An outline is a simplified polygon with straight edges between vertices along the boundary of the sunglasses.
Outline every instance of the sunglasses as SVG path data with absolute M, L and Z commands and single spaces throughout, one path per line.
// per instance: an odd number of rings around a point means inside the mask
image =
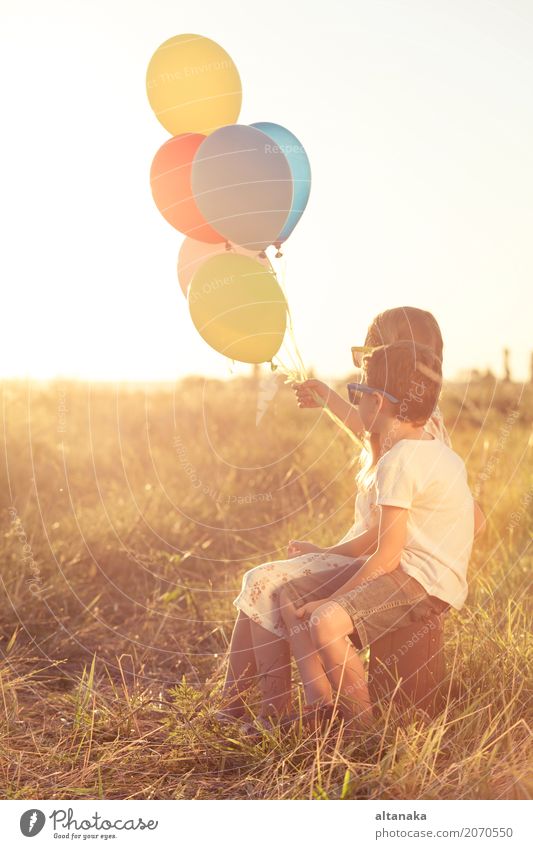
M 384 390 L 370 387 L 365 384 L 357 383 L 349 383 L 347 386 L 349 400 L 352 405 L 358 405 L 360 402 L 364 394 L 370 394 L 375 392 L 379 393 L 393 403 L 401 403 L 396 397 Z
M 352 346 L 351 349 L 353 362 L 356 368 L 361 368 L 362 364 L 363 355 L 371 353 L 375 349 L 370 346 Z

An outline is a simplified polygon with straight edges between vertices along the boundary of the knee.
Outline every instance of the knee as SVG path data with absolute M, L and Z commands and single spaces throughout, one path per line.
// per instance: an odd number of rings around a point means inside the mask
M 312 614 L 309 620 L 309 630 L 310 638 L 315 648 L 319 649 L 325 647 L 335 640 L 344 635 L 341 630 L 334 614 L 334 610 L 330 604 L 326 603 L 316 609 Z

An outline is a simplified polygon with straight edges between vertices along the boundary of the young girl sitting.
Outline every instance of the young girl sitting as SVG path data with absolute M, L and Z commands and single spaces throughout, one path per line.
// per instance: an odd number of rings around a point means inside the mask
M 312 718 L 332 716 L 335 698 L 345 719 L 358 718 L 363 726 L 370 719 L 371 707 L 362 661 L 348 636 L 354 635 L 358 648 L 364 648 L 385 633 L 443 611 L 448 605 L 461 610 L 467 595 L 467 570 L 474 534 L 474 509 L 463 460 L 449 448 L 424 428 L 435 407 L 441 386 L 441 363 L 430 348 L 409 342 L 399 342 L 378 348 L 364 358 L 363 384 L 355 384 L 360 415 L 365 429 L 379 439 L 380 454 L 375 473 L 376 501 L 380 514 L 376 546 L 345 581 L 315 575 L 310 585 L 306 577 L 287 582 L 281 594 L 282 614 L 308 698 Z M 360 558 L 360 536 L 343 544 L 314 551 Z
M 258 683 L 261 695 L 260 716 L 281 714 L 289 709 L 291 685 L 290 650 L 286 626 L 280 611 L 280 589 L 291 579 L 329 572 L 332 577 L 347 579 L 354 569 L 354 557 L 368 555 L 375 547 L 377 540 L 378 518 L 375 487 L 375 471 L 380 449 L 378 436 L 370 433 L 365 462 L 357 479 L 358 487 L 353 524 L 338 544 L 357 539 L 357 551 L 348 556 L 342 553 L 317 552 L 317 547 L 309 543 L 291 543 L 287 559 L 264 563 L 246 572 L 243 577 L 241 591 L 234 602 L 239 611 L 231 639 L 227 671 L 224 687 L 225 702 L 224 711 L 220 716 L 239 717 L 244 715 L 246 709 L 245 694 L 252 684 Z M 429 345 L 441 361 L 444 342 L 437 322 L 431 313 L 411 307 L 400 307 L 381 313 L 370 324 L 364 345 L 370 348 L 405 339 Z M 294 386 L 300 408 L 319 407 L 314 393 L 318 394 L 330 409 L 356 433 L 361 434 L 366 429 L 357 409 L 321 381 L 309 380 Z M 447 444 L 449 439 L 437 406 L 424 426 L 425 431 Z M 312 687 L 306 694 L 307 701 L 313 701 Z M 354 362 L 358 368 L 361 363 L 356 351 Z

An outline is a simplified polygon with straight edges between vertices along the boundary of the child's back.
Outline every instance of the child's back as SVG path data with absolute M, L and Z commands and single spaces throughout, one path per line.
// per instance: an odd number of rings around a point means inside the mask
M 400 563 L 402 569 L 421 583 L 428 593 L 444 600 L 457 609 L 463 607 L 467 594 L 467 569 L 472 547 L 474 530 L 474 509 L 473 498 L 468 487 L 465 465 L 460 457 L 439 439 L 401 439 L 381 457 L 376 468 L 377 504 L 400 507 L 408 509 L 406 540 Z

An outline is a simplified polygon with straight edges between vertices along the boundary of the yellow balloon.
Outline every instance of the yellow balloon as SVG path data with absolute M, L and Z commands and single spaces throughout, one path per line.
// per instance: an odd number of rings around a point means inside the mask
M 161 124 L 174 136 L 185 133 L 200 133 L 207 135 L 221 126 L 236 123 L 241 108 L 242 94 L 240 76 L 231 58 L 222 47 L 210 39 L 195 34 L 185 34 L 170 38 L 156 50 L 149 63 L 146 81 L 148 98 L 151 106 Z
M 209 345 L 222 354 L 232 359 L 248 363 L 270 362 L 281 346 L 286 328 L 287 302 L 274 273 L 252 258 L 228 252 L 208 259 L 195 273 L 188 289 L 188 302 L 192 320 L 200 334 Z

